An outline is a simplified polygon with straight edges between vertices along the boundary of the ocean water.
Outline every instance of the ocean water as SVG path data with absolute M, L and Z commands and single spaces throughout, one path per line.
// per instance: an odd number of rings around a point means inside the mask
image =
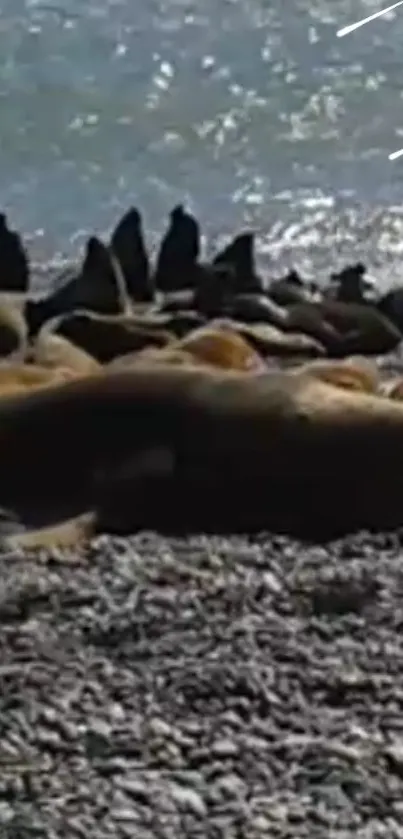
M 35 263 L 76 258 L 89 231 L 106 235 L 123 210 L 134 202 L 142 208 L 150 249 L 155 247 L 172 205 L 182 200 L 197 213 L 205 233 L 207 254 L 220 238 L 246 225 L 257 230 L 260 262 L 267 273 L 275 275 L 292 263 L 311 276 L 326 277 L 330 270 L 351 258 L 363 258 L 384 284 L 400 279 L 403 247 L 403 159 L 390 162 L 387 155 L 403 146 L 403 7 L 338 40 L 336 30 L 388 5 L 380 0 L 137 0 L 49 0 L 0 0 L 0 203 L 14 224 L 24 232 Z

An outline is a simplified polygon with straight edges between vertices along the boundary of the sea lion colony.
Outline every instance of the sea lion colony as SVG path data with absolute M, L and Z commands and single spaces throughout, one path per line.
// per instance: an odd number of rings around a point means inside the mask
M 56 289 L 38 298 L 31 289 L 29 260 L 20 236 L 9 228 L 5 214 L 0 215 L 0 450 L 3 547 L 69 545 L 88 539 L 95 529 L 126 533 L 142 527 L 188 531 L 194 529 L 220 531 L 273 529 L 311 538 L 327 538 L 353 529 L 394 527 L 403 524 L 403 383 L 398 379 L 383 381 L 372 357 L 396 350 L 403 335 L 403 287 L 381 296 L 367 280 L 363 264 L 348 265 L 323 289 L 304 281 L 295 270 L 268 284 L 256 271 L 253 232 L 242 232 L 209 262 L 201 260 L 199 223 L 179 205 L 173 210 L 153 268 L 146 249 L 140 212 L 132 207 L 119 222 L 108 243 L 90 236 L 81 267 L 64 275 Z M 269 367 L 272 358 L 281 360 L 276 369 Z

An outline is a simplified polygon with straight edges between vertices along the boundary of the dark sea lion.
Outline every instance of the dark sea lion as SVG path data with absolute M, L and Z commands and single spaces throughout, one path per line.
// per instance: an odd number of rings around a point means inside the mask
M 341 350 L 343 354 L 381 355 L 394 351 L 402 340 L 402 335 L 396 326 L 373 305 L 367 304 L 344 303 L 337 301 L 324 301 L 311 304 L 320 314 L 323 318 L 343 335 Z
M 246 323 L 267 323 L 278 328 L 282 329 L 286 327 L 288 323 L 289 317 L 287 309 L 279 306 L 266 295 L 258 294 L 237 294 L 226 305 L 224 311 L 225 315 L 234 319 L 243 321 Z
M 163 238 L 158 255 L 157 260 L 154 280 L 157 289 L 164 292 L 171 292 L 194 287 L 197 274 L 197 267 L 200 251 L 200 233 L 199 226 L 195 218 L 184 210 L 183 205 L 178 205 L 171 211 L 169 228 Z
M 386 317 L 403 333 L 403 287 L 397 287 L 392 289 L 380 298 L 377 302 L 377 309 Z
M 10 292 L 27 293 L 29 289 L 30 271 L 28 256 L 23 244 L 21 236 L 15 231 L 9 228 L 6 213 L 0 213 L 0 266 L 1 272 L 0 291 Z
M 226 307 L 233 299 L 235 284 L 235 274 L 233 266 L 219 263 L 214 265 L 204 264 L 199 265 L 198 277 L 194 297 L 194 308 L 206 318 L 216 317 L 222 315 Z
M 245 532 L 267 529 L 321 539 L 363 528 L 374 529 L 400 526 L 403 521 L 403 404 L 330 385 L 306 373 L 269 373 L 255 376 L 176 366 L 160 368 L 147 365 L 126 373 L 103 374 L 28 395 L 0 400 L 0 504 L 19 512 L 45 507 L 49 519 L 49 504 L 75 515 L 79 509 L 94 509 L 101 518 L 100 527 L 130 532 L 141 527 L 182 531 Z M 329 485 L 337 500 L 334 506 L 329 495 Z M 68 437 L 69 446 L 59 446 Z
M 233 270 L 233 284 L 232 293 L 263 293 L 264 289 L 262 280 L 256 272 L 254 252 L 254 244 L 255 234 L 250 231 L 246 231 L 236 236 L 222 251 L 217 254 L 213 260 L 213 266 L 221 265 L 228 266 Z
M 287 306 L 293 303 L 302 302 L 310 300 L 312 295 L 310 289 L 304 282 L 296 270 L 292 269 L 285 277 L 271 282 L 269 288 L 269 294 L 271 299 L 279 306 Z
M 0 357 L 19 357 L 22 359 L 25 355 L 28 342 L 28 328 L 24 314 L 26 299 L 25 295 L 19 295 L 12 293 L 0 293 Z
M 332 273 L 330 277 L 330 286 L 329 290 L 333 299 L 343 302 L 350 303 L 358 303 L 375 302 L 374 296 L 376 289 L 373 282 L 366 275 L 367 268 L 363 263 L 359 262 L 344 267 L 341 271 Z
M 401 335 L 395 326 L 374 307 L 368 304 L 349 304 L 337 301 L 324 300 L 320 302 L 291 304 L 288 308 L 289 319 L 287 325 L 283 328 L 287 331 L 301 331 L 313 337 L 322 343 L 329 355 L 336 357 L 356 354 L 371 355 L 378 355 L 393 351 L 401 341 Z
M 130 299 L 135 302 L 148 302 L 154 300 L 154 286 L 147 252 L 144 240 L 143 228 L 141 215 L 137 208 L 131 207 L 118 223 L 111 236 L 110 247 L 119 262 Z
M 56 334 L 62 335 L 75 345 L 81 348 L 102 364 L 107 363 L 117 356 L 140 350 L 147 346 L 164 346 L 175 337 L 164 323 L 155 321 L 154 325 L 146 320 L 129 316 L 116 316 L 106 317 L 92 312 L 78 311 L 62 317 L 51 324 Z
M 54 292 L 42 298 L 27 300 L 25 308 L 25 316 L 28 322 L 30 335 L 35 335 L 46 321 L 77 309 L 88 309 L 95 312 L 108 315 L 114 315 L 124 310 L 127 304 L 127 293 L 122 279 L 121 270 L 112 254 L 104 244 L 96 237 L 92 235 L 87 242 L 83 264 L 80 273 Z

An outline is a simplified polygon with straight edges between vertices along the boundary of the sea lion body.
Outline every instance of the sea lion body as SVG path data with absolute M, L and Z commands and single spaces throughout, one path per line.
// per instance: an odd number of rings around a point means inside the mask
M 287 326 L 289 319 L 287 310 L 280 306 L 265 295 L 259 294 L 238 294 L 231 299 L 225 307 L 223 313 L 232 318 L 247 323 L 266 323 L 281 329 Z
M 165 346 L 173 337 L 169 331 L 156 321 L 154 327 L 149 319 L 128 315 L 105 316 L 88 311 L 78 311 L 54 321 L 53 328 L 56 333 L 63 336 L 89 354 L 101 364 L 108 363 L 116 357 L 142 349 L 147 346 Z
M 52 368 L 45 367 L 37 364 L 15 363 L 4 361 L 6 362 L 0 363 L 0 398 L 6 394 L 17 393 L 23 393 L 30 390 L 34 390 L 46 387 L 52 387 L 62 382 L 68 381 L 76 377 L 76 373 L 66 366 L 60 366 Z
M 284 332 L 276 327 L 265 323 L 247 324 L 237 321 L 218 319 L 211 324 L 225 326 L 226 324 L 236 330 L 242 335 L 259 351 L 262 356 L 270 356 L 284 358 L 299 356 L 304 357 L 319 357 L 325 355 L 325 350 L 319 342 L 307 335 L 294 332 Z
M 38 503 L 64 505 L 65 514 L 96 508 L 104 527 L 131 531 L 141 527 L 222 531 L 272 529 L 321 539 L 361 527 L 378 528 L 403 523 L 403 404 L 363 393 L 351 393 L 324 383 L 307 374 L 278 372 L 252 376 L 178 367 L 154 368 L 146 365 L 133 371 L 81 379 L 52 389 L 0 401 L 0 503 L 12 510 Z M 127 472 L 124 482 L 119 476 L 124 464 Z M 97 486 L 95 478 L 98 474 L 104 477 Z M 68 440 L 70 445 L 60 446 L 60 440 Z
M 216 327 L 212 326 L 206 326 L 192 331 L 180 341 L 176 342 L 173 347 L 191 354 L 197 361 L 228 370 L 237 370 L 242 372 L 262 371 L 264 367 L 263 361 L 250 342 L 237 331 L 229 326 Z
M 34 364 L 51 369 L 56 369 L 62 367 L 67 368 L 79 375 L 90 375 L 100 369 L 100 364 L 87 352 L 74 344 L 66 338 L 60 335 L 50 333 L 45 330 L 39 333 L 29 351 L 27 360 L 32 361 Z

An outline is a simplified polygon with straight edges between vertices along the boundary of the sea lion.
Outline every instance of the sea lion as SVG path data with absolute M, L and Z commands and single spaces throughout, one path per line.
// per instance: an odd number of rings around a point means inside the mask
M 164 292 L 170 292 L 194 287 L 200 251 L 200 233 L 199 226 L 195 218 L 184 210 L 183 205 L 176 205 L 171 212 L 169 227 L 162 240 L 157 259 L 154 281 L 157 289 Z
M 372 363 L 369 359 L 361 357 L 350 357 L 339 361 L 319 360 L 315 360 L 305 364 L 299 368 L 300 372 L 315 376 L 321 380 L 339 387 L 351 390 L 375 394 L 379 392 L 380 375 L 375 363 Z
M 5 361 L 0 364 L 0 398 L 7 394 L 20 392 L 24 392 L 41 388 L 51 387 L 61 382 L 68 381 L 76 377 L 77 373 L 67 366 L 60 366 L 53 368 L 48 368 L 37 364 L 25 363 L 14 363 Z
M 111 236 L 110 247 L 119 262 L 130 299 L 134 302 L 151 302 L 154 298 L 154 286 L 147 252 L 144 240 L 142 218 L 137 208 L 131 207 L 119 221 Z
M 165 322 L 154 318 L 154 323 L 148 319 L 137 318 L 133 316 L 122 315 L 107 317 L 92 312 L 80 310 L 69 315 L 63 316 L 51 324 L 55 333 L 64 337 L 89 354 L 101 364 L 107 363 L 117 356 L 140 350 L 147 346 L 164 346 L 173 339 L 174 335 L 163 326 Z
M 393 351 L 399 344 L 402 336 L 396 327 L 374 307 L 368 304 L 365 305 L 324 300 L 318 303 L 297 303 L 288 307 L 289 319 L 284 329 L 292 331 L 301 331 L 319 340 L 325 347 L 329 355 L 340 357 L 356 354 L 369 355 L 380 355 Z
M 285 358 L 299 356 L 307 358 L 312 357 L 320 357 L 326 354 L 322 345 L 314 339 L 301 333 L 286 333 L 275 327 L 264 323 L 247 324 L 234 320 L 217 319 L 211 322 L 211 326 L 219 326 L 224 329 L 226 325 L 237 331 L 249 341 L 258 351 L 263 356 L 270 356 Z
M 0 293 L 0 356 L 3 357 L 23 358 L 25 354 L 28 343 L 28 328 L 24 315 L 25 299 L 24 295 L 20 296 L 13 293 Z
M 159 311 L 166 313 L 174 313 L 191 310 L 194 307 L 195 293 L 194 289 L 185 289 L 178 292 L 167 293 L 164 298 L 159 307 Z
M 403 333 L 403 287 L 393 288 L 379 299 L 376 304 L 379 311 L 386 317 Z
M 266 295 L 258 294 L 238 294 L 230 299 L 224 307 L 222 307 L 220 314 L 247 323 L 266 323 L 271 325 L 280 329 L 285 329 L 289 322 L 289 314 L 287 309 L 279 306 Z
M 293 303 L 304 302 L 308 302 L 313 298 L 309 288 L 304 282 L 296 270 L 292 269 L 286 276 L 277 280 L 273 280 L 270 284 L 268 293 L 272 301 L 278 305 L 284 307 Z
M 27 293 L 29 289 L 30 268 L 28 256 L 23 244 L 21 236 L 15 231 L 9 228 L 6 213 L 0 213 L 0 264 L 1 272 L 0 291 L 10 292 Z
M 263 282 L 256 271 L 254 252 L 254 248 L 255 234 L 251 231 L 246 231 L 239 234 L 222 250 L 213 259 L 213 266 L 227 266 L 231 268 L 233 277 L 232 294 L 242 294 L 249 293 L 260 294 L 264 293 Z
M 101 365 L 90 354 L 61 335 L 51 333 L 46 330 L 41 330 L 31 346 L 26 356 L 26 361 L 31 362 L 44 368 L 55 368 L 64 367 L 69 369 L 80 375 L 89 375 L 97 372 Z
M 240 335 L 238 331 L 228 326 L 215 328 L 211 326 L 206 326 L 193 331 L 181 340 L 174 343 L 168 349 L 178 349 L 191 354 L 196 360 L 209 365 L 229 370 L 235 370 L 247 372 L 263 371 L 265 367 L 260 355 L 254 349 L 249 341 Z
M 170 313 L 163 310 L 144 316 L 141 320 L 141 325 L 145 328 L 162 328 L 169 331 L 178 338 L 182 337 L 192 330 L 206 324 L 206 319 L 198 313 L 192 310 L 184 310 Z
M 394 351 L 402 340 L 402 335 L 396 326 L 374 306 L 369 304 L 358 304 L 324 300 L 320 303 L 312 304 L 321 315 L 343 335 L 341 351 L 344 355 L 358 354 L 365 355 L 381 355 Z
M 330 285 L 325 296 L 341 302 L 362 304 L 368 302 L 375 303 L 376 297 L 376 284 L 374 280 L 366 275 L 366 267 L 363 263 L 359 262 L 344 267 L 340 272 L 331 274 L 330 279 Z
M 168 345 L 162 348 L 154 347 L 147 347 L 139 351 L 126 354 L 113 359 L 107 366 L 108 370 L 127 370 L 137 366 L 149 363 L 155 365 L 177 365 L 194 366 L 199 363 L 197 358 L 190 352 L 185 351 L 185 350 Z
M 384 380 L 379 383 L 378 392 L 381 396 L 384 396 L 390 399 L 398 401 L 403 401 L 403 377 L 393 377 L 395 378 Z
M 115 257 L 103 243 L 95 236 L 91 236 L 88 240 L 81 271 L 49 295 L 35 299 L 28 299 L 25 306 L 25 315 L 28 325 L 30 337 L 36 335 L 45 322 L 78 309 L 87 309 L 99 314 L 110 315 L 115 315 L 128 310 L 128 296 L 122 277 L 122 273 Z
M 364 393 L 355 393 L 335 387 L 299 371 L 253 375 L 175 366 L 160 368 L 146 365 L 135 370 L 79 379 L 55 388 L 0 400 L 0 503 L 13 510 L 36 509 L 53 505 L 73 515 L 81 509 L 94 509 L 101 518 L 99 528 L 132 531 L 140 527 L 155 529 L 244 532 L 268 529 L 319 539 L 362 528 L 375 529 L 402 525 L 403 455 L 403 404 Z M 338 502 L 333 506 L 329 497 L 329 485 Z M 93 480 L 97 473 L 106 477 L 97 485 Z M 60 447 L 60 440 L 69 437 L 70 445 Z
M 31 551 L 35 550 L 70 549 L 86 545 L 95 533 L 96 529 L 96 513 L 85 513 L 68 520 L 32 529 L 21 529 L 16 528 L 16 532 L 12 532 L 5 535 L 0 534 L 0 552 L 18 550 Z

